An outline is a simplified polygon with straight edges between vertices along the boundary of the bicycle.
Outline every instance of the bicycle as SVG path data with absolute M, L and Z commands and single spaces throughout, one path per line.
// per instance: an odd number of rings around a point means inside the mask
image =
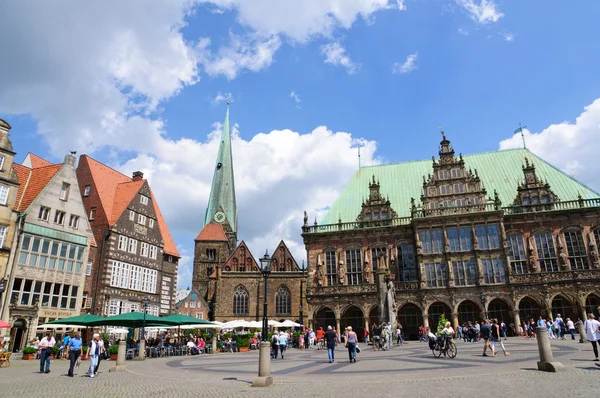
M 430 347 L 435 358 L 439 358 L 442 354 L 451 358 L 455 358 L 457 354 L 457 348 L 454 342 L 450 341 L 447 337 L 441 336 L 434 340 L 430 338 L 429 343 Z
M 373 336 L 373 342 L 372 346 L 374 351 L 383 350 L 385 351 L 389 349 L 388 339 L 378 336 Z
M 320 350 L 324 350 L 325 348 L 325 346 L 324 339 L 319 339 L 317 343 L 317 349 Z

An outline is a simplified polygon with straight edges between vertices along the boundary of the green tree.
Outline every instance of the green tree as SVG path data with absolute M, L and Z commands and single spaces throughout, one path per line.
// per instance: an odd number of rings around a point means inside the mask
M 441 332 L 445 327 L 445 325 L 448 321 L 444 314 L 442 314 L 439 319 L 437 327 L 437 334 L 439 335 Z

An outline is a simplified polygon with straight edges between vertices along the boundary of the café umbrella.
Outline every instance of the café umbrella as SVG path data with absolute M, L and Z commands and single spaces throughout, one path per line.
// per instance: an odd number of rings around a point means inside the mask
M 43 325 L 50 325 L 57 324 L 64 325 L 87 326 L 95 326 L 91 323 L 101 320 L 106 319 L 103 317 L 91 314 L 86 314 L 82 315 L 59 319 L 44 323 Z
M 179 325 L 208 325 L 216 327 L 218 326 L 208 321 L 181 314 L 175 314 L 168 316 L 162 317 L 159 319 L 166 320 L 175 322 Z
M 177 322 L 172 321 L 148 314 L 140 313 L 142 312 L 129 312 L 100 319 L 89 323 L 89 326 L 120 326 L 130 328 L 142 328 L 145 324 L 145 327 L 168 326 L 178 326 Z

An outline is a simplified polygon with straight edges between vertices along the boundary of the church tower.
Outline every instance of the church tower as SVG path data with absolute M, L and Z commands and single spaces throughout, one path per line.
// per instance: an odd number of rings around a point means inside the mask
M 218 268 L 223 265 L 237 246 L 237 211 L 235 195 L 229 112 L 229 104 L 228 102 L 222 133 L 221 140 L 215 166 L 209 200 L 205 215 L 203 228 L 195 240 L 193 280 L 193 286 L 201 295 L 210 300 L 208 296 L 210 280 L 214 278 Z

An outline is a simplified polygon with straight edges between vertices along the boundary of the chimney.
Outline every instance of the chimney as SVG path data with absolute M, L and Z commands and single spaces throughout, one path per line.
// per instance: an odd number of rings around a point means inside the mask
M 73 166 L 74 167 L 75 167 L 76 161 L 75 153 L 71 152 L 71 153 L 65 156 L 64 160 L 64 164 Z
M 143 172 L 139 171 L 135 171 L 134 173 L 133 171 L 133 176 L 132 180 L 135 181 L 139 181 L 143 180 Z

